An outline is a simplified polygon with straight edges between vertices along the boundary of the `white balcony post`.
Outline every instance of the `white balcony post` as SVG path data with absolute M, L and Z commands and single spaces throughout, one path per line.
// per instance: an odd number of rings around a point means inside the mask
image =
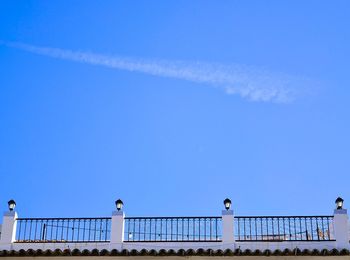
M 349 225 L 348 221 L 349 221 L 348 215 L 346 209 L 335 209 L 334 212 L 334 234 L 336 242 L 337 248 L 340 249 L 345 249 L 343 248 L 349 249 Z
M 113 211 L 112 215 L 111 226 L 111 236 L 110 243 L 113 244 L 117 244 L 121 245 L 123 243 L 124 239 L 124 219 L 125 215 L 123 211 L 121 210 L 119 211 Z
M 223 210 L 222 213 L 222 241 L 224 248 L 228 248 L 233 249 L 234 247 L 235 238 L 234 235 L 234 217 L 233 210 Z
M 15 243 L 16 235 L 16 225 L 17 213 L 14 211 L 9 211 L 4 213 L 1 231 L 0 246 L 8 245 L 13 243 L 14 241 Z

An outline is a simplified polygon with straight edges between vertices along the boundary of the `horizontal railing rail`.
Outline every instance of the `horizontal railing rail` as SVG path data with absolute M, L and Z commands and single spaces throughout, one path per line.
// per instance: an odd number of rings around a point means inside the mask
M 111 222 L 111 218 L 106 217 L 104 218 L 17 218 L 17 222 L 16 243 L 47 243 L 88 242 L 110 242 Z
M 222 237 L 222 217 L 125 217 L 125 232 L 124 241 L 127 242 L 201 242 L 221 241 Z
M 235 227 L 235 241 L 334 241 L 333 226 L 333 216 L 255 216 L 239 216 L 234 219 Z

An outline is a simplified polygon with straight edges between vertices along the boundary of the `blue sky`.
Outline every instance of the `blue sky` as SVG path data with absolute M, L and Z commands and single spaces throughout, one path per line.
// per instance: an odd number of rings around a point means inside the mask
M 10 198 L 16 199 L 20 216 L 108 216 L 114 208 L 114 199 L 123 198 L 126 214 L 134 216 L 205 215 L 219 215 L 226 197 L 230 197 L 237 215 L 331 214 L 336 196 L 350 200 L 349 178 L 350 138 L 350 102 L 349 76 L 350 38 L 349 1 L 81 1 L 29 1 L 0 0 L 0 171 L 1 179 L 0 202 L 4 211 Z

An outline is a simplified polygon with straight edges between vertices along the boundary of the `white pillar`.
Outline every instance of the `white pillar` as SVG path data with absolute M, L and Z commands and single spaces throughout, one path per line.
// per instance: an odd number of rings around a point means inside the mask
M 112 215 L 111 226 L 111 237 L 110 242 L 112 245 L 113 247 L 113 244 L 118 244 L 121 246 L 124 240 L 124 219 L 125 215 L 123 211 L 121 210 L 119 211 L 113 211 Z
M 338 249 L 342 249 L 346 248 L 349 249 L 349 225 L 348 220 L 349 220 L 348 216 L 347 211 L 346 209 L 337 209 L 335 210 L 334 211 L 334 234 L 336 242 L 337 247 Z
M 235 238 L 234 235 L 234 219 L 233 210 L 223 210 L 222 213 L 222 241 L 224 248 L 228 248 L 233 249 L 234 247 Z
M 16 234 L 16 225 L 17 213 L 14 211 L 10 211 L 4 213 L 1 231 L 0 245 L 2 246 L 11 244 L 11 243 L 15 242 Z

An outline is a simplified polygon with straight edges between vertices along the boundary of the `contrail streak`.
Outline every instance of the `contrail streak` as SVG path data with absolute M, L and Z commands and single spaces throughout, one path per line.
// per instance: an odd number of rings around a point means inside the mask
M 41 47 L 15 42 L 10 42 L 0 41 L 0 44 L 37 54 L 56 58 L 89 64 L 103 66 L 115 69 L 133 72 L 139 72 L 151 75 L 178 79 L 205 84 L 222 89 L 228 94 L 237 94 L 244 98 L 253 101 L 260 101 L 282 103 L 288 103 L 294 100 L 296 92 L 294 86 L 300 85 L 301 81 L 297 78 L 286 75 L 269 72 L 270 71 L 239 65 L 226 65 L 215 63 L 192 62 L 176 61 L 136 59 L 97 54 L 89 52 L 74 51 L 63 49 L 47 47 Z

